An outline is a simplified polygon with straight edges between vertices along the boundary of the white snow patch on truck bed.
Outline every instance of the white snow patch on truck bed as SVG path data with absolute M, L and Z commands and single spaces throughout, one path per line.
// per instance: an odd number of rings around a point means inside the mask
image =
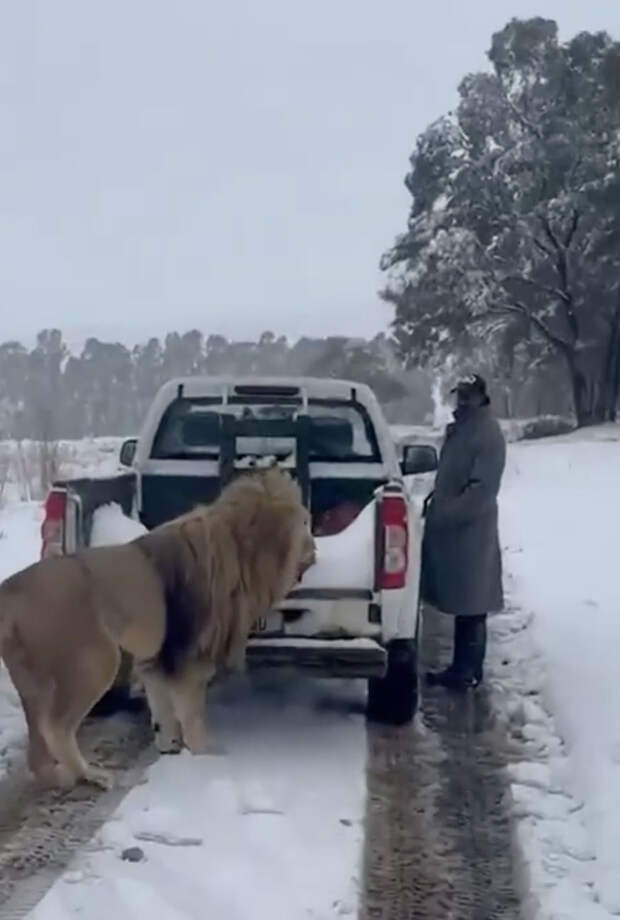
M 304 588 L 355 588 L 372 589 L 374 583 L 375 563 L 375 503 L 373 499 L 345 530 L 338 534 L 330 536 L 315 537 L 317 562 L 304 575 L 299 587 Z
M 125 515 L 121 507 L 114 502 L 100 507 L 94 512 L 90 543 L 91 547 L 99 547 L 109 545 L 118 545 L 127 543 L 145 534 L 147 530 L 141 523 Z

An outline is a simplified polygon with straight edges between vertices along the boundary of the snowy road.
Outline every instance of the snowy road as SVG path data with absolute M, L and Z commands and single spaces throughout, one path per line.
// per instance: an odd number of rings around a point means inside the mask
M 158 760 L 112 815 L 121 793 L 96 800 L 83 790 L 67 800 L 11 797 L 0 814 L 0 915 L 7 919 L 26 915 L 56 876 L 60 877 L 29 916 L 34 920 L 61 920 L 74 916 L 126 920 L 141 917 L 147 904 L 161 920 L 191 920 L 207 916 L 232 920 L 362 917 L 366 920 L 401 920 L 406 917 L 512 920 L 517 917 L 503 755 L 504 735 L 496 726 L 485 691 L 464 699 L 435 691 L 424 695 L 415 726 L 397 730 L 373 727 L 366 734 L 361 684 L 261 678 L 219 689 L 210 713 L 214 736 L 226 750 L 220 758 L 169 757 Z M 144 746 L 149 733 L 142 720 L 102 722 L 88 730 L 104 733 L 94 748 L 98 759 L 115 760 L 120 781 L 135 782 L 140 763 L 151 756 Z M 425 663 L 436 664 L 442 643 L 437 617 L 426 620 Z M 134 864 L 120 859 L 123 849 L 140 846 L 146 860 Z M 132 763 L 135 775 L 122 773 Z
M 0 879 L 0 915 L 4 918 L 22 916 L 45 894 L 31 916 L 35 920 L 88 916 L 89 920 L 128 920 L 143 916 L 146 904 L 160 920 L 192 920 L 207 916 L 229 920 L 260 920 L 264 917 L 313 918 L 356 916 L 363 835 L 365 733 L 360 684 L 348 682 L 319 683 L 263 675 L 214 689 L 209 719 L 214 739 L 223 750 L 221 756 L 192 758 L 189 754 L 158 759 L 147 771 L 146 781 L 135 786 L 112 815 L 113 800 L 103 796 L 98 807 L 80 791 L 68 802 L 49 798 L 25 805 L 17 820 L 7 800 L 3 834 L 0 813 Z M 127 780 L 122 768 L 138 761 L 144 750 L 145 727 L 137 724 L 116 740 L 117 780 Z M 146 858 L 137 864 L 122 860 L 122 852 L 128 847 L 139 847 Z M 99 724 L 112 736 L 119 726 L 112 720 Z M 44 894 L 55 873 L 60 879 Z M 101 759 L 102 743 L 98 743 L 96 759 Z M 11 819 L 16 829 L 12 834 L 7 825 Z M 12 901 L 2 901 L 12 888 Z M 65 872 L 69 857 L 75 857 Z
M 401 730 L 367 729 L 363 715 L 363 683 L 315 681 L 264 675 L 214 688 L 209 709 L 214 740 L 225 749 L 221 757 L 195 758 L 185 755 L 156 760 L 145 718 L 116 718 L 84 726 L 84 745 L 92 759 L 116 772 L 117 789 L 103 797 L 83 788 L 68 796 L 33 795 L 23 771 L 23 719 L 16 699 L 0 673 L 0 760 L 10 774 L 0 781 L 0 914 L 4 919 L 63 920 L 79 915 L 94 920 L 138 920 L 146 910 L 163 920 L 261 920 L 276 917 L 299 920 L 363 916 L 365 920 L 400 920 L 404 917 L 510 919 L 516 916 L 502 743 L 505 736 L 495 725 L 485 691 L 466 701 L 440 693 L 424 695 L 414 726 Z M 37 555 L 39 508 L 19 505 L 4 511 L 9 553 L 4 559 L 5 575 Z M 437 619 L 425 621 L 425 664 L 437 664 L 440 648 Z M 143 858 L 135 863 L 121 859 L 126 848 L 138 848 Z

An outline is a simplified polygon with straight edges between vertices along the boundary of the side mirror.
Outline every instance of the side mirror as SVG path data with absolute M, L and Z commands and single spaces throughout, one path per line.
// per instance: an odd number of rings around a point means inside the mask
M 138 443 L 137 438 L 131 438 L 124 441 L 121 447 L 119 459 L 122 466 L 127 467 L 131 467 L 134 459 Z
M 438 467 L 438 457 L 436 449 L 432 446 L 428 445 L 405 445 L 401 465 L 402 474 L 407 476 L 419 474 L 431 473 L 436 471 Z

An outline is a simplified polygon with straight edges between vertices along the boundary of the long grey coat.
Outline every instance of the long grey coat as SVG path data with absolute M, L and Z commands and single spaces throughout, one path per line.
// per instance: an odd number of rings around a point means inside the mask
M 440 457 L 434 493 L 428 504 L 422 556 L 422 595 L 424 600 L 445 613 L 464 615 L 478 615 L 500 610 L 503 606 L 502 565 L 498 531 L 498 512 L 497 497 L 505 465 L 506 445 L 500 427 L 488 405 L 455 413 L 455 422 L 448 426 Z

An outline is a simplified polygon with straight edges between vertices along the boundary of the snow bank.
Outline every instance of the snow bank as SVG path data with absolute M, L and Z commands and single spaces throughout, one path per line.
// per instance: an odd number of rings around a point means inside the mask
M 41 495 L 41 443 L 30 440 L 19 441 L 0 440 L 0 499 L 16 503 Z M 69 441 L 60 441 L 54 448 L 57 466 L 54 478 L 65 479 L 89 476 L 111 476 L 119 470 L 119 451 L 123 440 L 118 438 L 98 438 Z
M 362 687 L 351 683 L 307 681 L 265 675 L 214 689 L 209 714 L 215 741 L 227 751 L 222 756 L 192 757 L 189 753 L 159 759 L 149 772 L 147 782 L 132 789 L 113 818 L 31 914 L 31 920 L 55 920 L 84 915 L 91 920 L 137 920 L 146 915 L 168 920 L 264 920 L 299 920 L 356 917 L 363 831 L 365 739 L 364 718 L 358 714 Z M 122 852 L 129 847 L 141 847 L 145 859 L 136 863 L 122 860 Z
M 146 533 L 146 528 L 139 522 L 126 516 L 120 506 L 115 503 L 110 503 L 97 509 L 94 514 L 90 545 L 94 547 L 123 544 L 130 542 Z
M 498 638 L 510 662 L 502 680 L 509 696 L 511 674 L 516 694 L 529 694 L 510 716 L 523 756 L 532 758 L 539 782 L 523 782 L 523 772 L 514 774 L 516 807 L 521 820 L 519 835 L 530 858 L 530 870 L 536 877 L 540 916 L 596 920 L 620 912 L 620 581 L 618 575 L 620 516 L 620 429 L 612 427 L 550 440 L 512 445 L 500 507 L 508 586 L 513 604 L 520 609 Z M 513 627 L 516 618 L 534 614 L 527 629 Z M 540 772 L 540 760 L 547 766 L 547 772 Z

